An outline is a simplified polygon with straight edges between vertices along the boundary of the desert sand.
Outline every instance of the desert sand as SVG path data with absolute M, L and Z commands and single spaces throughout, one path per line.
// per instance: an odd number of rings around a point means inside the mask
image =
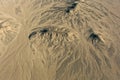
M 120 0 L 0 0 L 0 80 L 120 80 Z

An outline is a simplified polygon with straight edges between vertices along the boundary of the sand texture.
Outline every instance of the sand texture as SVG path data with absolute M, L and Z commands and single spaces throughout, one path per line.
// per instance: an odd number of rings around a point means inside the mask
M 0 0 L 0 80 L 120 80 L 120 0 Z

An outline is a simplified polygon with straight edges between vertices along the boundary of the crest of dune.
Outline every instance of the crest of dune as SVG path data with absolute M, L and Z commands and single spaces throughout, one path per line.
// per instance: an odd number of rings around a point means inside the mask
M 120 10 L 119 6 L 120 2 L 119 0 L 105 0 L 107 1 L 101 0 L 0 0 L 0 80 L 120 80 L 120 22 Z

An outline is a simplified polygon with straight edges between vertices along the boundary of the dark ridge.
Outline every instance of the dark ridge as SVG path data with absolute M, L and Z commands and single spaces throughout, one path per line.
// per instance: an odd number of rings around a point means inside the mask
M 73 3 L 72 5 L 67 8 L 74 9 L 77 5 L 77 3 Z
M 66 9 L 65 12 L 68 13 L 71 11 L 68 9 Z
M 72 3 L 70 6 L 69 5 L 65 11 L 68 13 L 71 11 L 69 10 L 72 10 L 76 7 L 78 3 L 74 3 L 76 2 Z
M 29 39 L 36 34 L 37 34 L 37 32 L 33 32 L 29 35 Z
M 100 41 L 100 39 L 98 35 L 94 33 L 90 33 L 92 34 L 88 37 L 92 40 L 92 44 L 95 44 Z
M 39 31 L 41 32 L 40 33 L 44 34 L 44 33 L 48 32 L 48 29 L 43 29 Z

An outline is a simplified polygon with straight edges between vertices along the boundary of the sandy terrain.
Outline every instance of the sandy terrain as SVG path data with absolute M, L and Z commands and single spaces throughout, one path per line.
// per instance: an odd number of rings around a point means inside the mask
M 120 22 L 120 0 L 0 0 L 0 80 L 120 80 Z

